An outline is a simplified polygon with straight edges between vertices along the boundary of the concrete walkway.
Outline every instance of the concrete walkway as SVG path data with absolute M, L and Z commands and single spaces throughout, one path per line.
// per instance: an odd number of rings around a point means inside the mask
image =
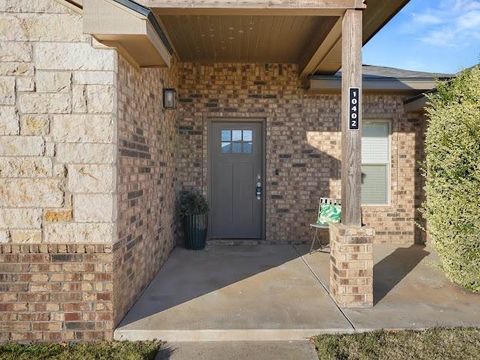
M 424 328 L 434 326 L 480 326 L 480 297 L 463 291 L 450 283 L 436 265 L 437 259 L 429 250 L 419 246 L 403 247 L 375 245 L 375 305 L 373 309 L 351 310 L 340 311 L 328 294 L 329 254 L 318 252 L 308 255 L 306 246 L 275 245 L 258 245 L 254 246 L 212 246 L 203 251 L 190 251 L 177 247 L 163 268 L 115 331 L 115 339 L 141 340 L 157 338 L 166 341 L 274 341 L 303 340 L 314 335 L 324 333 L 361 331 L 375 329 Z

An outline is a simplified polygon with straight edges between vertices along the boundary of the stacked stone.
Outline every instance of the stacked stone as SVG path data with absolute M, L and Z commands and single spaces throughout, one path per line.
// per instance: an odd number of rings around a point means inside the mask
M 0 240 L 0 274 L 2 285 L 0 304 L 1 340 L 81 340 L 110 338 L 113 328 L 112 283 L 112 245 L 116 238 L 115 222 L 116 162 L 116 89 L 117 51 L 104 48 L 82 32 L 82 18 L 80 14 L 54 0 L 39 0 L 31 1 L 7 0 L 0 2 Z

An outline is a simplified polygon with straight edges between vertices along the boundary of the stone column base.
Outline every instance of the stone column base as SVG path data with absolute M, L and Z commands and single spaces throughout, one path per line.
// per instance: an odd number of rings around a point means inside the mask
M 330 261 L 330 291 L 333 298 L 340 307 L 347 308 L 364 308 L 373 306 L 373 240 L 375 233 L 374 228 L 362 227 L 351 227 L 340 224 L 330 224 L 330 246 L 331 250 Z

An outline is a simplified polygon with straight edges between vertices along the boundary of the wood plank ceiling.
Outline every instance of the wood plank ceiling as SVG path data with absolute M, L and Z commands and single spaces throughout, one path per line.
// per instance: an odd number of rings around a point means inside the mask
M 181 61 L 210 63 L 217 62 L 291 63 L 300 63 L 311 57 L 336 22 L 337 17 L 293 16 L 255 16 L 179 15 L 163 15 L 157 14 L 165 29 Z

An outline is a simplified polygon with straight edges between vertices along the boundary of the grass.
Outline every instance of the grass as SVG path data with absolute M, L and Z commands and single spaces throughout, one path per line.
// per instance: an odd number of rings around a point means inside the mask
M 443 329 L 438 328 L 422 331 L 383 331 L 344 335 L 322 335 L 314 338 L 318 354 L 320 360 L 411 360 L 459 360 L 480 359 L 480 329 L 469 328 Z
M 109 342 L 65 344 L 25 344 L 9 343 L 0 345 L 0 360 L 36 360 L 40 359 L 45 360 L 153 360 L 161 347 L 161 343 L 156 341 L 140 342 Z

